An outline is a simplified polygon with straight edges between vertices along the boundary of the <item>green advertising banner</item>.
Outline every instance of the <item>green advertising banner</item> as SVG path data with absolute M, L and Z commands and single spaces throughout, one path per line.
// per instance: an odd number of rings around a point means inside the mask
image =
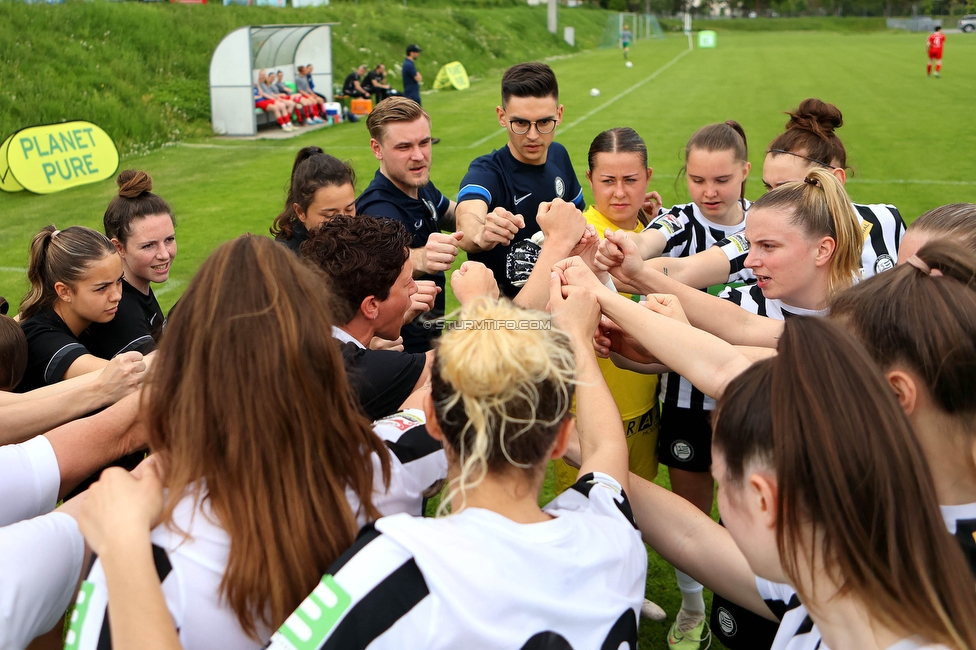
M 100 181 L 113 177 L 119 166 L 119 155 L 113 140 L 106 132 L 96 125 L 82 120 L 63 123 L 29 127 L 16 132 L 7 138 L 0 148 L 0 189 L 10 192 L 25 189 L 38 194 L 49 194 L 73 187 Z

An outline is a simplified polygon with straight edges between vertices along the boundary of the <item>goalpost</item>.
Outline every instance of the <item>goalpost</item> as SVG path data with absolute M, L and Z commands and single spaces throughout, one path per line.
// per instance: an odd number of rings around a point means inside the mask
M 622 12 L 615 15 L 608 16 L 607 22 L 601 42 L 600 47 L 607 48 L 611 47 L 622 48 L 622 36 L 625 26 L 629 26 L 633 41 L 653 39 L 664 39 L 665 36 L 659 22 L 654 14 L 642 14 Z

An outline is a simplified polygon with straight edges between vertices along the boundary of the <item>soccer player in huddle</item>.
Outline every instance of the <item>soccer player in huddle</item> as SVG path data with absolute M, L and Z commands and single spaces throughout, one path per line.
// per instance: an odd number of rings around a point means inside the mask
M 585 208 L 582 190 L 565 147 L 554 141 L 556 128 L 562 119 L 563 107 L 559 102 L 557 80 L 551 68 L 543 63 L 522 63 L 508 69 L 502 78 L 502 105 L 495 108 L 499 124 L 508 131 L 508 145 L 473 161 L 462 181 L 458 196 L 457 217 L 458 230 L 465 234 L 460 243 L 471 259 L 482 262 L 492 270 L 503 294 L 512 298 L 525 283 L 538 257 L 540 244 L 530 240 L 540 229 L 536 215 L 541 204 L 558 198 L 574 204 L 581 210 Z

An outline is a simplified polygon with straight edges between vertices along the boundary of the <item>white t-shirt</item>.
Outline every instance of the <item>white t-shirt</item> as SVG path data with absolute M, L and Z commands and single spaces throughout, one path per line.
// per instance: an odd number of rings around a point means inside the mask
M 70 605 L 80 576 L 84 559 L 84 540 L 74 519 L 69 515 L 59 512 L 54 512 L 0 528 L 0 648 L 24 648 L 33 638 L 50 630 L 62 619 L 65 611 Z
M 615 479 L 599 473 L 585 476 L 543 509 L 555 518 L 542 523 L 520 524 L 489 510 L 474 507 L 443 518 L 387 517 L 364 529 L 352 550 L 335 563 L 318 587 L 275 634 L 270 647 L 274 650 L 342 648 L 508 649 L 530 647 L 590 649 L 595 648 L 636 649 L 638 613 L 644 596 L 647 558 L 628 503 Z
M 230 648 L 241 650 L 261 648 L 270 638 L 272 630 L 258 626 L 258 640 L 251 638 L 244 633 L 234 612 L 219 596 L 219 586 L 228 563 L 231 540 L 212 513 L 208 500 L 194 506 L 192 497 L 184 497 L 173 512 L 173 522 L 178 529 L 190 533 L 190 539 L 166 526 L 157 527 L 152 533 L 153 553 L 167 604 L 179 633 L 184 650 L 206 650 L 216 648 Z M 374 454 L 374 504 L 382 515 L 402 513 L 421 515 L 423 491 L 433 483 L 446 477 L 447 465 L 443 447 L 427 435 L 423 411 L 412 410 L 394 415 L 374 423 L 374 430 L 390 449 L 391 479 L 388 492 L 384 487 L 379 458 Z M 101 635 L 108 637 L 108 622 L 105 616 L 108 594 L 100 561 L 96 561 L 85 583 L 91 603 L 86 613 L 71 629 L 79 634 L 78 650 L 104 649 L 111 646 L 98 643 Z M 354 512 L 359 510 L 358 499 L 349 499 Z M 359 512 L 360 526 L 367 522 Z
M 43 436 L 37 436 L 23 443 L 0 447 L 0 526 L 4 526 L 49 512 L 56 506 L 60 487 L 60 470 L 56 456 L 48 439 Z

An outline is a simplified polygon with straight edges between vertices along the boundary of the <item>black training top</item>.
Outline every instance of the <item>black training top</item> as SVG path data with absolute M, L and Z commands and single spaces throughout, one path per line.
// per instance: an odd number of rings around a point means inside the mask
M 518 232 L 509 245 L 498 245 L 488 251 L 468 254 L 469 259 L 483 263 L 491 269 L 501 290 L 506 296 L 514 297 L 520 288 L 512 282 L 524 282 L 529 274 L 511 259 L 523 254 L 521 243 L 540 231 L 536 218 L 540 204 L 558 198 L 574 203 L 582 211 L 585 207 L 582 191 L 566 148 L 554 141 L 548 148 L 546 163 L 539 165 L 523 164 L 513 156 L 508 145 L 473 160 L 461 184 L 457 203 L 473 199 L 485 201 L 489 213 L 499 206 L 524 217 L 525 227 Z
M 156 349 L 166 323 L 165 317 L 151 289 L 148 295 L 143 294 L 123 279 L 122 288 L 122 297 L 115 317 L 107 323 L 92 323 L 87 330 L 89 336 L 88 347 L 92 354 L 101 358 L 110 359 L 123 352 L 136 351 L 146 354 Z
M 72 363 L 80 357 L 90 353 L 89 349 L 75 336 L 57 313 L 51 307 L 40 311 L 20 324 L 28 341 L 28 363 L 23 377 L 15 391 L 21 393 L 59 382 Z
M 350 382 L 358 396 L 366 414 L 372 420 L 377 420 L 397 412 L 402 404 L 413 391 L 423 371 L 426 361 L 426 355 L 422 353 L 410 353 L 387 350 L 374 350 L 362 348 L 352 342 L 340 343 L 342 353 Z
M 308 232 L 304 224 L 300 221 L 296 219 L 291 226 L 292 233 L 290 238 L 285 238 L 284 233 L 280 233 L 275 237 L 275 241 L 284 245 L 298 255 L 300 254 L 300 246 L 308 237 Z

